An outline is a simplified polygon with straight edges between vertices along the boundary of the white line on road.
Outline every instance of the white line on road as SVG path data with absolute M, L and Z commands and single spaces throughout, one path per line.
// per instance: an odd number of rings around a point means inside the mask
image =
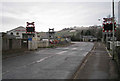
M 76 50 L 78 48 L 72 48 L 72 50 Z
M 39 63 L 48 58 L 49 57 L 44 57 L 46 58 L 43 58 L 35 62 Z
M 68 51 L 62 51 L 55 54 L 62 54 Z
M 84 50 L 82 48 L 79 50 Z
M 45 57 L 35 62 L 39 63 L 55 55 L 50 55 L 52 56 Z
M 5 71 L 7 72 L 2 72 L 2 76 L 3 75 L 9 72 L 10 71 Z
M 65 48 L 55 48 L 58 49 L 62 50 L 65 49 L 66 50 L 70 48 L 67 47 Z

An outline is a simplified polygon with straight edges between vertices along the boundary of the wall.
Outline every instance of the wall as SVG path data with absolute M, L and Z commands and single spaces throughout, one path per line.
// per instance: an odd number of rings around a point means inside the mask
M 12 49 L 20 49 L 21 47 L 21 40 L 14 39 L 16 40 L 12 40 Z
M 38 41 L 38 47 L 48 47 L 49 45 L 48 41 Z
M 9 50 L 9 39 L 3 38 L 2 39 L 2 50 Z
M 27 48 L 28 43 L 27 40 L 28 39 L 11 39 L 3 38 L 2 41 L 2 50 L 5 51 L 9 50 L 20 49 Z M 25 41 L 27 42 L 24 42 Z

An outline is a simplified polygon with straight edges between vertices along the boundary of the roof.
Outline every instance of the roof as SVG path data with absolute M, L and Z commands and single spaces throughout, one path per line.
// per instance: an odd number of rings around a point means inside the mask
M 22 26 L 20 26 L 18 27 L 13 29 L 6 32 L 10 32 L 16 30 L 20 30 L 21 29 L 26 31 L 26 28 Z

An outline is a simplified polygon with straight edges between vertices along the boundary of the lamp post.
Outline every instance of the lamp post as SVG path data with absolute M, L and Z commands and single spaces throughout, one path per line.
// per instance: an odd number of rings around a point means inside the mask
M 115 35 L 114 30 L 114 0 L 112 2 L 112 10 L 113 20 L 112 25 L 113 23 L 113 38 L 112 43 L 113 41 L 112 46 L 112 60 L 114 60 L 114 33 Z

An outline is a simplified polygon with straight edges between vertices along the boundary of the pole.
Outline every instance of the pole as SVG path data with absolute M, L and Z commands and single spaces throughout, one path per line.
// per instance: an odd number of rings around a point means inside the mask
M 48 36 L 48 44 L 50 47 L 50 29 L 49 27 Z
M 112 21 L 113 25 L 113 38 L 112 51 L 112 58 L 114 61 L 114 33 L 115 35 L 114 30 L 114 0 L 113 0 L 112 4 L 113 12 L 113 23 Z

